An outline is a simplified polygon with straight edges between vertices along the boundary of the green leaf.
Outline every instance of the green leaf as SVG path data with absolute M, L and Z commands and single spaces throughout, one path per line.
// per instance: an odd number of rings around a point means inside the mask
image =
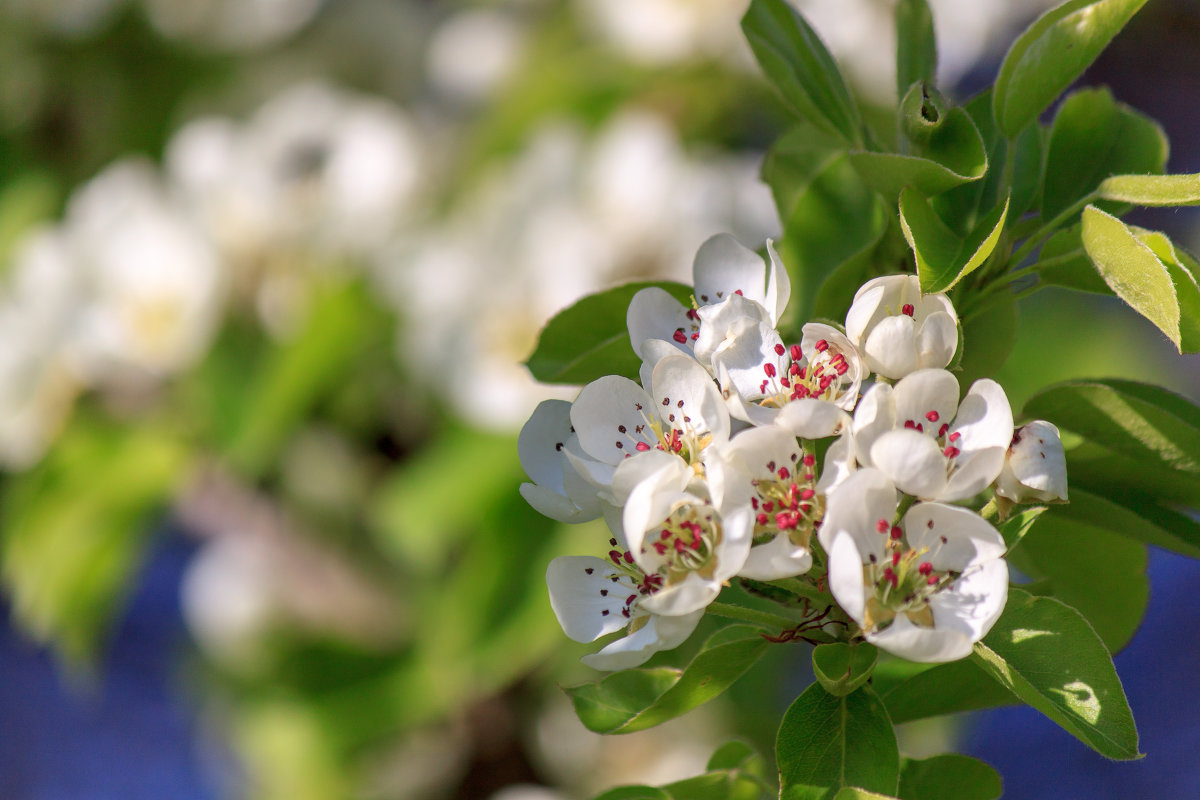
M 841 696 L 851 693 L 861 686 L 869 679 L 878 655 L 877 649 L 867 643 L 854 646 L 839 642 L 817 646 L 812 653 L 813 668 L 816 679 L 827 692 L 835 696 Z
M 813 798 L 833 798 L 841 787 L 852 786 L 893 795 L 899 785 L 899 756 L 892 723 L 882 704 L 868 686 L 839 698 L 829 694 L 818 684 L 813 684 L 796 699 L 785 714 L 780 726 L 776 746 L 777 763 L 780 771 L 781 796 L 794 800 Z
M 1166 135 L 1157 123 L 1128 106 L 1116 102 L 1107 88 L 1078 90 L 1065 100 L 1055 116 L 1046 153 L 1041 210 L 1043 219 L 1051 219 L 1100 187 L 1108 176 L 1119 173 L 1161 173 L 1165 166 L 1169 149 Z M 1106 203 L 1103 209 L 1112 212 L 1120 209 Z
M 628 733 L 652 727 L 682 714 L 710 700 L 723 692 L 763 655 L 768 645 L 757 629 L 746 626 L 732 626 L 714 634 L 684 670 L 663 667 L 621 671 L 610 675 L 596 682 L 567 689 L 580 719 L 589 730 L 605 734 Z
M 1081 239 L 1089 256 L 1106 283 L 1125 302 L 1157 326 L 1181 352 L 1180 307 L 1169 272 L 1150 248 L 1138 239 L 1128 227 L 1115 217 L 1090 205 L 1084 210 Z
M 995 680 L 1105 757 L 1120 760 L 1140 759 L 1136 726 L 1111 658 L 1097 634 L 1078 612 L 1054 598 L 1032 596 L 1013 587 L 1004 613 L 983 641 L 976 644 L 973 657 Z
M 1096 270 L 1083 246 L 1080 225 L 1058 231 L 1041 248 L 1036 266 L 1040 282 L 1047 284 L 1092 293 L 1114 295 L 1113 291 Z
M 932 203 L 940 218 L 954 231 L 961 236 L 966 236 L 977 226 L 981 217 L 1002 202 L 1005 191 L 1003 169 L 989 169 L 981 180 L 970 182 L 932 198 Z M 991 92 L 989 88 L 967 100 L 961 107 L 971 118 L 983 141 L 989 165 L 1004 165 L 1009 144 L 999 132 L 992 117 L 991 108 Z
M 1117 652 L 1127 644 L 1141 623 L 1149 598 L 1150 587 L 1147 573 L 1147 550 L 1144 544 L 1110 530 L 1108 525 L 1100 526 L 1075 521 L 1066 515 L 1049 514 L 1022 542 L 1019 549 L 1020 560 L 1013 563 L 1023 572 L 1044 585 L 1039 594 L 1052 594 L 1078 611 L 1089 621 L 1111 653 Z M 1087 501 L 1077 492 L 1070 505 L 1076 506 Z
M 682 303 L 688 304 L 692 289 L 682 284 L 666 282 L 640 282 L 627 284 L 583 298 L 554 316 L 541 332 L 536 349 L 525 363 L 534 378 L 544 383 L 583 384 L 609 374 L 622 375 L 636 380 L 641 363 L 630 342 L 626 322 L 626 316 L 631 299 L 638 291 L 652 286 L 664 289 Z
M 1196 281 L 1200 271 L 1200 264 L 1184 251 L 1176 247 L 1164 233 L 1134 228 L 1138 240 L 1148 246 L 1166 268 L 1173 284 L 1180 309 L 1180 324 L 1181 348 L 1184 353 L 1200 353 L 1200 284 Z
M 1112 39 L 1144 4 L 1146 0 L 1069 0 L 1039 18 L 1017 38 L 1004 58 L 995 82 L 993 101 L 994 115 L 1001 130 L 1007 138 L 1012 139 L 1027 124 L 1032 121 L 1091 64 Z
M 1155 463 L 1181 473 L 1193 481 L 1200 477 L 1200 410 L 1187 399 L 1159 387 L 1128 381 L 1069 381 L 1047 388 L 1029 400 L 1024 407 L 1023 417 L 1044 419 L 1138 462 Z
M 766 786 L 752 776 L 736 771 L 721 771 L 709 773 L 669 784 L 663 788 L 673 800 L 765 800 L 768 793 Z
M 1001 777 L 997 771 L 988 764 L 967 756 L 956 754 L 944 754 L 921 760 L 904 759 L 901 770 L 899 797 L 903 800 L 995 800 L 1001 796 L 1003 789 Z
M 965 386 L 969 385 L 978 378 L 992 377 L 1006 363 L 1016 344 L 1019 324 L 1019 312 L 1014 293 L 1002 292 L 995 295 L 984 305 L 962 320 L 959 331 L 961 339 L 956 354 L 959 384 Z
M 900 197 L 900 217 L 902 229 L 916 259 L 922 292 L 929 293 L 946 291 L 983 264 L 994 248 L 1003 229 L 1008 207 L 1007 199 L 984 218 L 970 235 L 964 238 L 957 235 L 944 224 L 921 194 L 910 188 L 904 190 Z
M 39 641 L 53 644 L 68 664 L 74 667 L 93 657 L 142 559 L 144 548 L 152 533 L 154 519 L 182 481 L 190 461 L 188 452 L 165 431 L 149 426 L 125 429 L 77 419 L 42 463 L 28 473 L 6 477 L 1 518 L 4 523 L 0 552 L 4 583 L 11 594 L 15 618 Z
M 710 758 L 706 766 L 706 771 L 731 770 L 739 769 L 758 775 L 765 775 L 766 764 L 761 754 L 751 745 L 743 741 L 733 740 L 719 747 Z
M 934 196 L 971 181 L 978 181 L 988 170 L 988 159 L 981 136 L 970 116 L 962 108 L 951 108 L 931 131 L 927 142 L 915 143 L 912 155 L 855 150 L 850 155 L 852 164 L 864 181 L 888 198 L 897 197 L 905 186 L 912 186 L 927 196 Z M 921 90 L 918 84 L 913 91 Z
M 1132 174 L 1128 175 L 1114 175 L 1105 179 L 1099 186 L 1099 194 L 1104 199 L 1142 206 L 1190 206 L 1200 204 L 1200 173 L 1195 174 L 1159 175 Z
M 1011 194 L 1010 217 L 1016 220 L 1036 205 L 1040 207 L 1040 192 L 1043 181 L 1046 141 L 1049 133 L 1040 125 L 1034 124 L 1023 128 L 1014 145 L 1014 162 Z M 997 176 L 998 180 L 1002 180 L 1002 176 Z
M 818 289 L 844 264 L 861 262 L 873 249 L 887 227 L 887 212 L 883 203 L 862 181 L 844 153 L 827 160 L 795 201 L 790 216 L 784 219 L 783 237 L 775 246 L 788 270 L 792 285 L 792 297 L 789 307 L 790 318 L 798 323 L 809 321 Z
M 674 800 L 668 792 L 663 789 L 644 785 L 635 786 L 631 785 L 613 788 L 597 796 L 593 800 Z
M 788 220 L 792 215 L 798 199 L 830 163 L 846 151 L 837 139 L 807 123 L 800 123 L 778 138 L 769 149 L 763 161 L 762 178 L 770 186 L 781 220 Z
M 864 790 L 857 787 L 844 787 L 834 796 L 833 800 L 898 800 L 892 796 Z
M 1020 513 L 1012 516 L 999 525 L 998 528 L 1010 552 L 1018 545 L 1041 516 L 1047 509 L 1046 505 L 1023 509 Z
M 932 14 L 926 0 L 898 0 L 895 14 L 897 37 L 897 97 L 903 97 L 910 86 L 918 82 L 933 83 L 936 75 L 937 57 L 936 40 Z
M 1194 558 L 1200 558 L 1200 525 L 1188 517 L 1166 509 L 1151 507 L 1152 500 L 1140 500 L 1129 493 L 1111 493 L 1107 496 L 1098 495 L 1080 488 L 1073 475 L 1070 492 L 1072 503 L 1055 507 L 1051 516 L 1073 521 L 1078 524 L 1100 527 L 1117 534 Z M 1175 514 L 1174 524 L 1164 515 Z M 1124 474 L 1116 477 L 1124 484 Z
M 909 675 L 902 669 L 908 662 L 888 662 L 877 667 L 875 682 L 892 721 L 896 724 L 948 714 L 1016 704 L 1020 701 L 1013 693 L 995 681 L 972 660 L 967 659 L 933 666 L 923 666 L 915 674 Z M 893 672 L 898 672 L 900 680 L 890 680 L 885 684 L 880 680 Z
M 848 143 L 861 144 L 861 118 L 835 62 L 816 34 L 800 14 L 785 0 L 752 0 L 741 22 L 742 29 L 761 67 L 780 93 L 785 103 L 803 119 L 826 130 Z

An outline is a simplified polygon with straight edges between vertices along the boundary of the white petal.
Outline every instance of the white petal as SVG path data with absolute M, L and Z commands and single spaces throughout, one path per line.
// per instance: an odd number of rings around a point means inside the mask
M 697 338 L 693 347 L 696 359 L 704 366 L 711 365 L 713 357 L 747 329 L 752 329 L 762 324 L 770 329 L 771 325 L 767 311 L 763 306 L 756 302 L 735 294 L 720 302 L 702 307 L 697 312 L 700 325 Z
M 822 541 L 828 555 L 828 573 L 827 578 L 830 591 L 841 607 L 853 620 L 861 625 L 864 621 L 865 599 L 865 588 L 863 574 L 864 559 L 851 535 L 842 531 L 827 545 Z
M 921 425 L 923 430 L 936 432 L 942 424 L 950 423 L 954 419 L 959 406 L 959 384 L 954 374 L 942 369 L 921 369 L 910 374 L 896 383 L 894 398 L 896 412 L 895 425 L 900 426 L 909 421 Z M 932 422 L 927 415 L 932 412 L 938 416 Z
M 920 324 L 916 337 L 916 345 L 919 366 L 923 368 L 944 368 L 952 361 L 958 344 L 958 332 L 956 318 L 942 311 L 938 311 L 928 317 Z
M 1003 471 L 997 479 L 996 493 L 1016 502 L 1065 502 L 1068 498 L 1067 479 L 1064 448 L 1057 427 L 1047 421 L 1037 420 L 1023 426 L 1015 431 Z
M 875 279 L 866 283 L 857 291 L 846 318 L 846 333 L 850 340 L 857 346 L 861 347 L 869 330 L 888 313 L 883 304 L 886 288 L 881 281 L 886 279 Z
M 889 527 L 895 515 L 897 497 L 895 487 L 882 471 L 872 468 L 864 468 L 854 473 L 828 497 L 826 513 L 819 531 L 820 543 L 828 550 L 835 535 L 843 532 L 852 536 L 864 562 L 869 561 L 871 555 L 882 559 L 887 533 L 877 531 L 878 520 L 886 520 Z
M 953 467 L 946 485 L 937 499 L 950 502 L 968 499 L 981 492 L 995 480 L 1002 470 L 1005 451 L 1000 447 L 993 447 L 982 450 L 963 452 L 953 460 Z
M 960 404 L 950 431 L 961 433 L 961 439 L 954 445 L 965 451 L 998 447 L 1007 450 L 1013 435 L 1013 419 L 1010 404 L 1002 387 L 992 379 L 981 379 L 974 382 Z
M 937 498 L 946 486 L 947 472 L 947 459 L 931 436 L 907 429 L 896 429 L 882 435 L 871 447 L 870 458 L 872 465 L 886 474 L 902 492 L 921 498 Z
M 915 549 L 927 549 L 928 553 L 923 558 L 931 563 L 936 570 L 961 572 L 988 561 L 1001 558 L 1006 550 L 1005 542 L 997 530 L 979 515 L 966 508 L 938 503 L 917 503 L 907 512 L 904 519 L 904 525 L 909 545 Z
M 653 368 L 660 361 L 667 356 L 680 354 L 681 347 L 675 343 L 656 339 L 650 339 L 642 342 L 641 355 L 643 360 L 639 372 L 639 379 L 643 387 L 652 385 Z M 692 352 L 684 347 L 684 353 L 690 356 Z
M 552 560 L 548 566 L 546 577 L 552 608 L 566 635 L 574 641 L 589 642 L 624 628 L 630 620 L 622 614 L 628 596 L 638 592 L 630 579 L 610 562 L 592 556 L 562 556 Z
M 860 348 L 869 369 L 893 380 L 901 378 L 918 368 L 915 325 L 911 317 L 904 315 L 896 315 L 883 318 L 870 330 Z
M 594 381 L 583 388 L 572 407 L 570 417 L 582 448 L 588 456 L 608 464 L 615 465 L 621 462 L 625 456 L 636 453 L 636 442 L 645 441 L 652 446 L 656 443 L 646 427 L 640 434 L 637 429 L 653 417 L 652 402 L 646 392 L 634 382 L 621 376 L 609 375 Z M 682 361 L 689 361 L 684 356 L 677 356 Z
M 751 549 L 754 521 L 752 509 L 747 505 L 722 517 L 722 538 L 714 550 L 716 566 L 713 572 L 713 580 L 720 584 L 737 575 L 744 565 Z
M 552 491 L 563 494 L 563 479 L 564 457 L 561 451 L 571 434 L 571 423 L 570 419 L 571 403 L 560 400 L 545 400 L 540 403 L 522 428 L 518 438 L 518 454 L 522 467 L 533 482 Z
M 771 323 L 777 326 L 784 313 L 790 298 L 790 278 L 775 249 L 773 241 L 768 238 L 766 245 L 770 261 L 767 283 L 766 295 L 764 305 L 771 314 Z
M 656 486 L 670 486 L 673 493 L 681 492 L 686 486 L 691 470 L 682 459 L 674 454 L 659 450 L 651 450 L 624 460 L 617 466 L 613 474 L 612 485 L 612 494 L 618 505 L 626 505 L 635 487 L 645 481 L 649 481 Z
M 761 389 L 764 380 L 768 380 L 764 367 L 767 363 L 774 364 L 777 376 L 785 376 L 786 368 L 781 365 L 781 359 L 775 352 L 776 345 L 783 345 L 780 336 L 769 324 L 764 322 L 741 328 L 737 334 L 728 336 L 712 355 L 712 364 L 717 375 L 721 377 L 722 387 L 734 391 L 745 400 L 759 399 L 765 394 Z
M 856 470 L 853 446 L 853 438 L 847 430 L 827 449 L 816 488 L 816 492 L 827 496 L 848 479 Z
M 935 610 L 935 628 L 914 625 L 905 615 L 898 615 L 889 627 L 880 632 L 868 632 L 865 636 L 867 641 L 888 652 L 914 662 L 925 663 L 940 663 L 962 659 L 972 652 L 974 640 L 959 630 L 944 628 L 936 624 L 936 614 Z
M 787 535 L 778 535 L 772 541 L 752 547 L 746 560 L 738 574 L 756 580 L 772 580 L 799 575 L 808 571 L 812 564 L 812 554 L 808 547 L 795 546 Z
M 583 657 L 580 661 L 591 668 L 609 671 L 629 669 L 639 666 L 657 652 L 674 648 L 687 639 L 705 613 L 701 610 L 684 616 L 666 617 L 651 615 L 647 623 L 633 633 L 612 642 L 596 653 Z
M 765 306 L 766 269 L 763 260 L 753 251 L 741 245 L 730 234 L 717 234 L 705 241 L 697 252 L 693 266 L 696 300 L 701 306 L 716 303 L 740 290 L 743 296 Z
M 610 489 L 615 469 L 615 465 L 599 461 L 589 456 L 583 452 L 577 435 L 569 438 L 563 451 L 566 455 L 570 470 L 584 482 L 599 490 L 601 494 L 611 497 Z M 576 491 L 574 479 L 567 480 L 568 471 L 564 469 L 564 486 L 571 485 L 572 491 Z
M 811 398 L 802 398 L 788 403 L 779 412 L 775 420 L 775 424 L 789 431 L 797 437 L 807 439 L 819 439 L 834 435 L 850 427 L 851 420 L 850 415 L 833 403 Z
M 687 309 L 666 291 L 658 287 L 648 287 L 637 292 L 631 300 L 627 313 L 627 326 L 633 350 L 643 359 L 647 357 L 642 347 L 647 340 L 660 340 L 668 343 L 684 353 L 690 353 L 689 344 L 675 342 L 673 337 L 677 330 L 683 330 L 685 336 L 690 338 L 692 322 L 687 315 Z
M 566 496 L 545 487 L 530 483 L 523 483 L 519 488 L 520 493 L 530 506 L 543 515 L 555 520 L 566 523 L 579 523 L 595 519 L 599 512 L 599 508 L 584 510 Z
M 931 597 L 929 602 L 934 618 L 935 628 L 959 631 L 973 643 L 984 637 L 1002 613 L 1007 600 L 1009 574 L 1007 564 L 1003 559 L 995 559 L 972 567 L 949 587 Z
M 671 356 L 660 360 L 653 370 L 652 384 L 653 408 L 666 425 L 700 433 L 709 432 L 716 443 L 729 438 L 729 415 L 720 392 L 710 375 L 695 360 L 680 356 Z M 576 403 L 577 408 L 583 397 L 582 392 Z
M 852 425 L 856 458 L 860 464 L 870 465 L 870 449 L 876 439 L 896 427 L 896 416 L 893 387 L 887 384 L 876 383 L 864 395 L 855 410 Z
M 716 599 L 721 589 L 721 583 L 717 580 L 705 578 L 696 572 L 690 572 L 680 581 L 664 588 L 642 599 L 641 606 L 650 613 L 667 616 L 681 616 L 703 609 Z
M 661 523 L 669 516 L 676 504 L 687 501 L 691 496 L 684 492 L 689 477 L 673 467 L 665 466 L 640 482 L 630 492 L 622 514 L 622 522 L 628 548 L 641 568 L 648 573 L 655 572 L 661 563 L 661 558 L 652 550 L 642 553 L 646 532 Z M 690 471 L 680 458 L 672 459 L 682 470 Z

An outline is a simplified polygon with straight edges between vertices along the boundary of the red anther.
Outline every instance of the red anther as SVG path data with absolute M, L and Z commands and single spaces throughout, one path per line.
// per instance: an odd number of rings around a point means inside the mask
M 899 540 L 902 536 L 902 529 L 898 526 L 891 526 L 890 536 L 892 540 Z
M 955 442 L 961 437 L 961 433 L 957 431 L 954 432 L 949 435 L 949 441 Z
M 960 454 L 960 450 L 953 446 L 947 446 L 943 452 L 943 455 L 948 458 L 953 458 Z
M 931 410 L 924 416 L 929 422 L 933 423 L 937 422 L 941 418 L 936 410 Z
M 946 432 L 949 427 L 948 423 L 943 423 L 939 429 L 938 434 L 938 438 L 945 436 Z
M 663 540 L 670 538 L 671 532 L 669 529 L 663 528 L 660 533 L 660 539 Z
M 777 355 L 782 356 L 786 352 L 786 348 L 781 343 L 777 343 L 774 347 L 774 351 Z
M 777 474 L 781 480 L 785 480 L 790 477 L 790 471 L 785 467 L 780 467 Z
M 927 585 L 931 586 L 937 584 L 939 579 L 937 575 L 930 575 L 927 579 Z
M 904 421 L 903 427 L 907 429 L 916 429 L 916 424 L 912 419 Z
M 734 293 L 740 296 L 743 296 L 743 292 L 741 289 L 737 289 Z
M 897 550 L 892 553 L 892 564 L 894 567 L 898 566 L 901 559 L 901 553 Z
M 659 555 L 665 555 L 667 549 L 667 545 L 662 542 L 655 542 L 651 544 Z
M 807 387 L 796 383 L 793 390 L 792 399 L 803 399 L 809 397 L 810 393 Z
M 674 549 L 678 552 L 682 553 L 685 548 L 684 542 L 680 539 L 676 538 L 674 541 Z
M 682 344 L 687 342 L 687 337 L 682 328 L 680 328 L 675 331 L 673 335 L 673 339 L 677 342 Z
M 698 340 L 699 336 L 699 332 L 694 332 L 696 333 L 692 333 L 690 337 L 692 341 Z
M 806 501 L 810 499 L 815 496 L 815 492 L 812 488 L 807 488 L 800 492 L 800 498 Z
M 769 381 L 763 380 L 760 386 L 760 394 L 766 394 Z
M 819 386 L 821 391 L 827 390 L 834 380 L 834 377 L 831 375 L 825 375 L 821 377 Z
M 626 598 L 625 603 L 627 606 L 633 603 L 637 598 L 637 594 L 631 594 Z
M 621 553 L 616 550 L 611 550 L 608 554 L 609 557 L 614 563 L 619 565 L 621 562 Z
M 759 503 L 758 498 L 751 498 L 751 502 L 752 506 L 756 511 L 759 507 Z
M 624 617 L 629 618 L 631 617 L 630 611 L 628 607 L 623 607 L 621 610 Z
M 805 480 L 810 482 L 813 481 L 815 477 L 813 473 L 807 473 L 803 476 Z
M 815 343 L 815 349 L 819 352 L 823 352 L 827 350 L 829 346 L 827 340 L 822 339 Z
M 890 526 L 887 520 L 882 518 L 877 521 L 876 525 L 876 529 L 878 533 L 883 534 L 888 532 Z
M 915 315 L 915 307 L 911 304 L 904 304 L 902 307 L 902 314 L 912 317 Z
M 643 441 L 636 443 L 635 447 L 637 451 L 641 452 L 645 452 L 651 449 L 649 444 Z
M 624 560 L 627 564 L 633 564 L 634 560 L 630 552 L 626 551 L 622 556 Z
M 921 423 L 917 423 L 916 428 L 917 432 L 924 432 L 923 424 Z
M 793 362 L 790 366 L 788 371 L 790 375 L 796 377 L 800 376 L 802 369 L 798 363 Z
M 812 510 L 812 506 L 807 503 L 802 503 L 799 508 L 803 513 L 807 514 Z
M 793 513 L 781 511 L 776 515 L 775 520 L 776 526 L 781 530 L 789 530 L 797 527 L 797 517 Z
M 764 502 L 762 507 L 765 512 L 772 512 L 775 506 L 774 502 L 770 501 Z
M 700 549 L 701 544 L 702 542 L 698 534 L 696 536 L 688 546 L 694 551 Z
M 780 380 L 780 384 L 785 388 L 790 388 L 792 384 L 790 380 L 783 376 Z
M 766 375 L 771 378 L 773 378 L 777 375 L 775 364 L 768 362 L 763 365 L 763 368 Z
M 930 562 L 924 561 L 919 564 L 918 568 L 918 572 L 922 575 L 928 575 L 932 573 L 933 567 Z
M 801 368 L 800 372 L 798 376 L 802 380 L 806 378 L 807 374 L 807 368 Z
M 848 364 L 844 363 L 840 363 L 836 366 L 836 370 L 839 375 L 843 375 L 847 372 L 849 368 Z
M 790 356 L 793 361 L 799 361 L 802 357 L 802 350 L 800 344 L 793 344 L 790 348 Z
M 769 521 L 768 514 L 760 512 L 756 517 L 756 523 L 761 526 L 767 525 Z
M 884 575 L 885 580 L 892 584 L 893 588 L 898 587 L 898 579 L 891 567 L 885 568 Z
M 699 319 L 698 312 L 694 309 L 687 309 L 686 315 L 688 319 L 695 320 Z
M 805 466 L 809 467 L 814 466 L 815 462 L 815 456 L 812 454 L 805 454 L 803 457 L 802 462 Z

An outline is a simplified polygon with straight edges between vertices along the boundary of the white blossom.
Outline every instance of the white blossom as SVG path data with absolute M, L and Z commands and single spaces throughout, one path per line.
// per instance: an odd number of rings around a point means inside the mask
M 918 278 L 913 275 L 893 275 L 870 280 L 857 291 L 846 318 L 846 334 L 862 354 L 867 366 L 872 371 L 894 381 L 918 369 L 946 367 L 953 358 L 958 343 L 958 323 L 954 307 L 944 293 L 922 295 Z
M 866 640 L 893 654 L 917 662 L 942 662 L 964 658 L 999 618 L 1007 601 L 1008 579 L 1004 539 L 984 518 L 965 508 L 937 503 L 916 503 L 896 522 L 898 492 L 890 480 L 877 469 L 864 468 L 848 479 L 830 498 L 819 536 L 827 552 L 829 589 L 844 611 L 859 625 Z
M 1058 428 L 1049 421 L 1036 420 L 1014 430 L 1002 469 L 995 483 L 995 494 L 1016 503 L 1067 502 L 1068 496 L 1065 454 Z
M 582 478 L 568 460 L 564 448 L 577 442 L 570 420 L 571 403 L 552 399 L 541 402 L 521 430 L 518 440 L 518 451 L 521 465 L 533 482 L 521 484 L 520 492 L 530 505 L 544 515 L 562 522 L 581 522 L 596 518 L 601 512 L 601 504 L 594 487 Z

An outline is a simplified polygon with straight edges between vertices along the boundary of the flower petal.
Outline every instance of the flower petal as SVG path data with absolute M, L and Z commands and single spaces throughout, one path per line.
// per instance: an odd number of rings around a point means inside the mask
M 810 569 L 813 561 L 810 548 L 794 545 L 787 535 L 777 535 L 773 540 L 751 548 L 744 564 L 737 574 L 751 579 L 768 581 L 803 574 Z
M 836 535 L 827 546 L 823 537 L 822 542 L 828 555 L 828 573 L 827 578 L 830 591 L 841 607 L 852 619 L 860 625 L 864 623 L 865 599 L 865 587 L 863 573 L 864 559 L 851 535 L 843 531 Z
M 592 458 L 613 465 L 620 463 L 625 456 L 637 453 L 636 442 L 643 441 L 652 446 L 657 443 L 646 425 L 653 415 L 652 402 L 646 392 L 634 382 L 621 376 L 609 375 L 592 382 L 583 388 L 571 409 L 570 418 L 584 452 Z M 682 361 L 691 361 L 682 356 L 677 356 Z
M 552 609 L 567 636 L 576 642 L 589 642 L 624 628 L 630 620 L 622 614 L 628 595 L 637 593 L 637 589 L 630 578 L 607 561 L 592 556 L 561 556 L 552 560 L 548 566 L 546 576 Z
M 883 317 L 869 332 L 865 341 L 860 345 L 867 367 L 872 371 L 894 380 L 901 378 L 914 371 L 920 366 L 917 357 L 915 325 L 913 319 L 905 315 Z
M 770 313 L 772 325 L 777 325 L 784 313 L 790 298 L 790 281 L 788 273 L 777 253 L 772 240 L 767 238 L 766 245 L 770 261 L 768 273 L 766 293 L 764 305 Z
M 895 425 L 899 426 L 910 421 L 924 430 L 936 432 L 940 425 L 954 421 L 959 405 L 959 382 L 953 374 L 943 369 L 922 369 L 911 373 L 895 384 L 895 406 L 896 412 Z M 934 422 L 927 416 L 931 411 L 938 416 Z
M 1002 387 L 992 379 L 981 379 L 974 382 L 960 404 L 950 432 L 958 432 L 961 436 L 961 443 L 957 446 L 963 450 L 981 450 L 992 447 L 998 447 L 1007 450 L 1013 435 L 1013 420 L 1010 403 Z
M 650 615 L 647 622 L 635 632 L 611 642 L 597 653 L 585 656 L 581 660 L 585 665 L 595 669 L 610 671 L 630 669 L 642 664 L 658 651 L 673 649 L 687 639 L 697 626 L 704 612 L 700 610 L 687 615 L 671 617 Z
M 962 659 L 972 652 L 974 640 L 959 630 L 937 626 L 935 610 L 935 627 L 931 628 L 916 625 L 902 614 L 897 616 L 889 627 L 881 631 L 865 633 L 867 641 L 893 654 L 917 663 L 940 663 Z
M 680 356 L 669 356 L 656 363 L 652 377 L 653 408 L 666 425 L 699 434 L 710 433 L 715 443 L 728 440 L 730 428 L 729 415 L 719 389 L 705 369 L 692 359 Z M 576 406 L 583 398 L 582 392 Z
M 874 468 L 863 468 L 853 474 L 829 496 L 825 516 L 818 534 L 822 545 L 828 551 L 835 535 L 843 532 L 853 537 L 863 562 L 869 561 L 871 556 L 882 558 L 887 537 L 877 530 L 878 520 L 886 520 L 889 526 L 895 515 L 897 498 L 895 487 L 883 472 Z
M 909 544 L 912 548 L 929 550 L 924 559 L 929 561 L 937 571 L 963 572 L 985 562 L 1001 558 L 1006 550 L 1005 542 L 997 530 L 978 514 L 966 508 L 938 503 L 925 502 L 914 505 L 905 515 L 904 524 Z
M 948 588 L 935 594 L 929 601 L 936 628 L 959 631 L 973 643 L 983 638 L 988 632 L 1002 613 L 1007 600 L 1009 575 L 1007 564 L 1003 559 L 995 559 L 972 567 Z
M 902 492 L 926 499 L 939 497 L 946 485 L 947 475 L 947 459 L 931 436 L 908 429 L 897 429 L 881 435 L 871 447 L 870 458 L 872 465 L 887 475 Z
M 852 427 L 856 457 L 860 464 L 870 465 L 870 448 L 879 437 L 896 427 L 896 416 L 893 387 L 883 383 L 876 383 L 864 395 L 855 410 Z
M 518 439 L 518 455 L 522 467 L 534 483 L 560 494 L 564 492 L 563 481 L 564 463 L 563 448 L 572 431 L 570 417 L 571 403 L 561 400 L 546 400 L 539 403 L 521 430 Z
M 820 439 L 832 436 L 850 427 L 851 418 L 844 410 L 831 402 L 809 398 L 802 398 L 788 403 L 780 410 L 775 420 L 775 424 L 787 430 L 797 437 L 807 439 Z
M 763 260 L 753 251 L 743 246 L 731 235 L 723 233 L 712 236 L 702 244 L 697 253 L 693 265 L 693 271 L 696 299 L 701 306 L 719 302 L 730 295 L 740 291 L 744 297 L 766 307 L 766 270 Z
M 693 322 L 687 316 L 687 309 L 666 291 L 658 287 L 647 287 L 634 294 L 627 311 L 627 328 L 634 351 L 643 359 L 647 358 L 643 349 L 645 341 L 658 340 L 671 343 L 674 348 L 689 355 L 691 351 L 689 343 Z M 679 343 L 674 340 L 675 332 L 683 329 L 687 342 Z
M 668 616 L 682 616 L 703 609 L 716 599 L 721 590 L 721 581 L 704 577 L 697 572 L 690 572 L 682 580 L 672 584 L 642 599 L 640 607 L 653 614 Z
M 956 318 L 945 312 L 940 310 L 927 317 L 919 326 L 916 336 L 916 346 L 919 365 L 923 368 L 944 368 L 952 361 L 958 345 L 958 330 Z

